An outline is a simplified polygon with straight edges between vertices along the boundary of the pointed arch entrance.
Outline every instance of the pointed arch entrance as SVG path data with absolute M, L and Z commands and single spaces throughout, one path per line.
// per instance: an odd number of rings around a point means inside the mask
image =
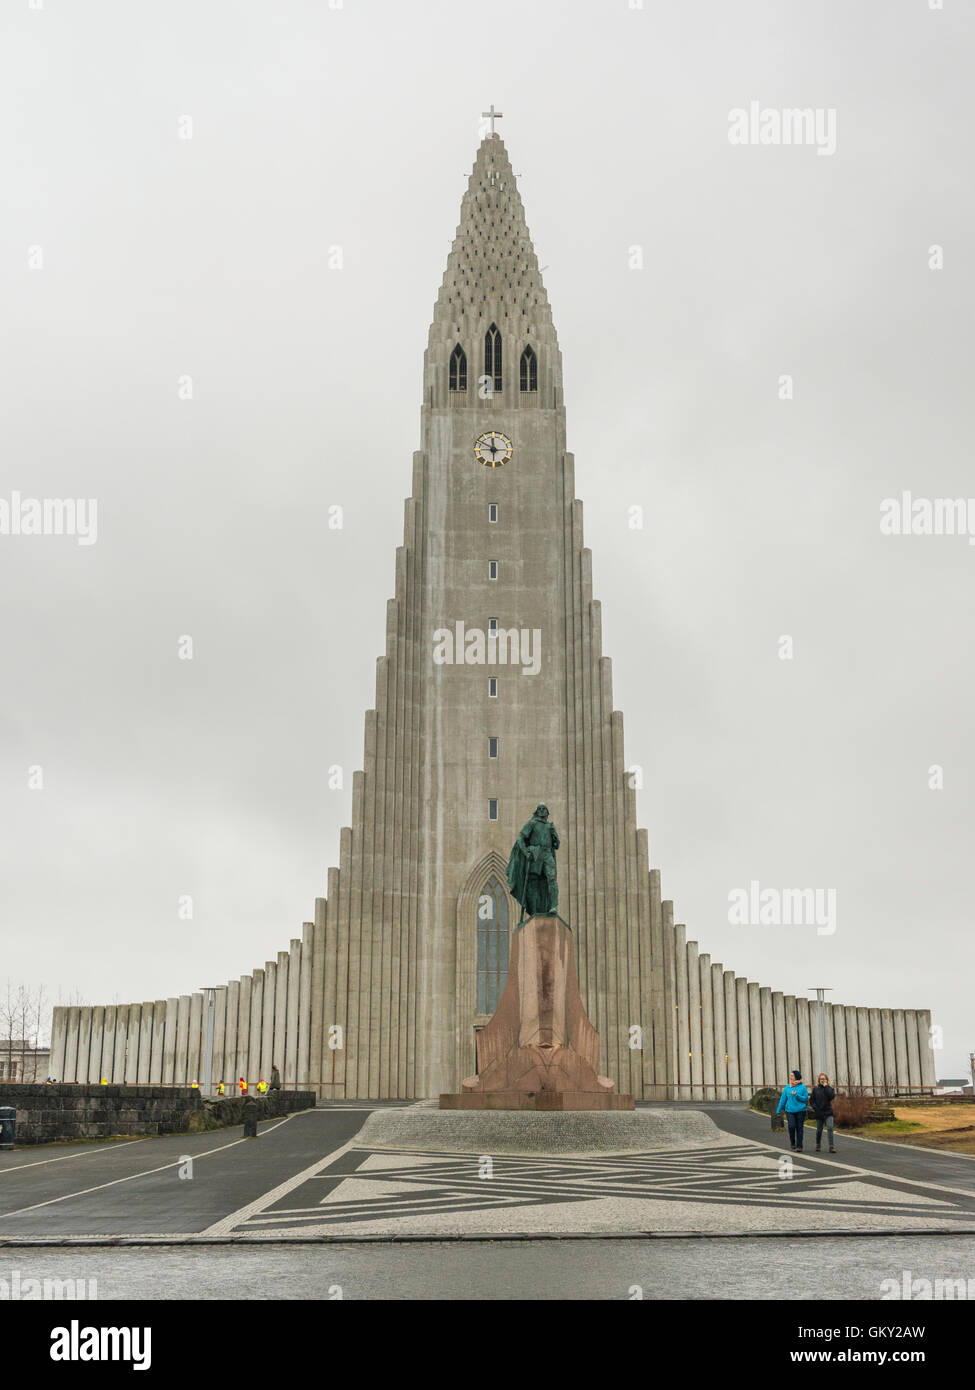
M 476 1072 L 475 1032 L 487 1023 L 496 1009 L 506 982 L 510 934 L 517 917 L 507 890 L 506 861 L 499 852 L 492 850 L 482 857 L 471 870 L 458 897 L 456 928 L 457 1075 L 458 1082 Z

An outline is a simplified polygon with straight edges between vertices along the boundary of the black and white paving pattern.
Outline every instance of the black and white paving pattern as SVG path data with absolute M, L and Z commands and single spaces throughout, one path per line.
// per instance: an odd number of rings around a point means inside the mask
M 840 1155 L 792 1154 L 743 1108 L 709 1110 L 717 1125 L 711 1141 L 647 1151 L 560 1156 L 531 1153 L 428 1151 L 370 1143 L 371 1126 L 360 1134 L 366 1116 L 397 1107 L 320 1107 L 263 1126 L 257 1140 L 243 1140 L 240 1130 L 60 1148 L 48 1146 L 0 1155 L 0 1243 L 97 1239 L 231 1241 L 528 1237 L 721 1235 L 975 1232 L 975 1161 L 949 1155 L 905 1153 L 911 1176 L 901 1175 L 896 1147 L 842 1139 Z

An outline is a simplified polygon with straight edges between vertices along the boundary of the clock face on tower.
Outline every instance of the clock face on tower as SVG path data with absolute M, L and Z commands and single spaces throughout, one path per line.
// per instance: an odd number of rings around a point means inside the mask
M 488 430 L 480 435 L 476 440 L 474 446 L 475 457 L 485 466 L 494 467 L 503 466 L 513 455 L 513 446 L 511 440 L 500 431 Z

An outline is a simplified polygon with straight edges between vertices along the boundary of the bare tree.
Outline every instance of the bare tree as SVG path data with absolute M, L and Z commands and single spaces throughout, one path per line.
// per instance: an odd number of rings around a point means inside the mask
M 3 1069 L 6 1079 L 30 1082 L 37 1080 L 37 1054 L 45 1024 L 49 1024 L 51 1008 L 44 985 L 33 988 L 22 983 L 15 987 L 9 979 L 0 1000 L 0 1056 L 3 1060 Z

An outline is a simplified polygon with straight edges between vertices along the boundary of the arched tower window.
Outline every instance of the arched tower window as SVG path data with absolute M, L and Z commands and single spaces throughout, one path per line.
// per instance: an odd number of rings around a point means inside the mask
M 508 898 L 504 888 L 498 876 L 492 875 L 485 884 L 478 899 L 476 927 L 477 935 L 477 1013 L 482 1014 L 493 1014 L 497 1008 L 507 979 L 509 942 Z
M 485 334 L 485 346 L 484 375 L 491 379 L 494 391 L 500 392 L 502 388 L 502 347 L 501 336 L 496 324 L 492 323 Z
M 449 390 L 467 392 L 467 363 L 466 354 L 458 342 L 449 360 Z
M 525 347 L 520 360 L 520 391 L 537 391 L 537 357 L 530 345 Z

